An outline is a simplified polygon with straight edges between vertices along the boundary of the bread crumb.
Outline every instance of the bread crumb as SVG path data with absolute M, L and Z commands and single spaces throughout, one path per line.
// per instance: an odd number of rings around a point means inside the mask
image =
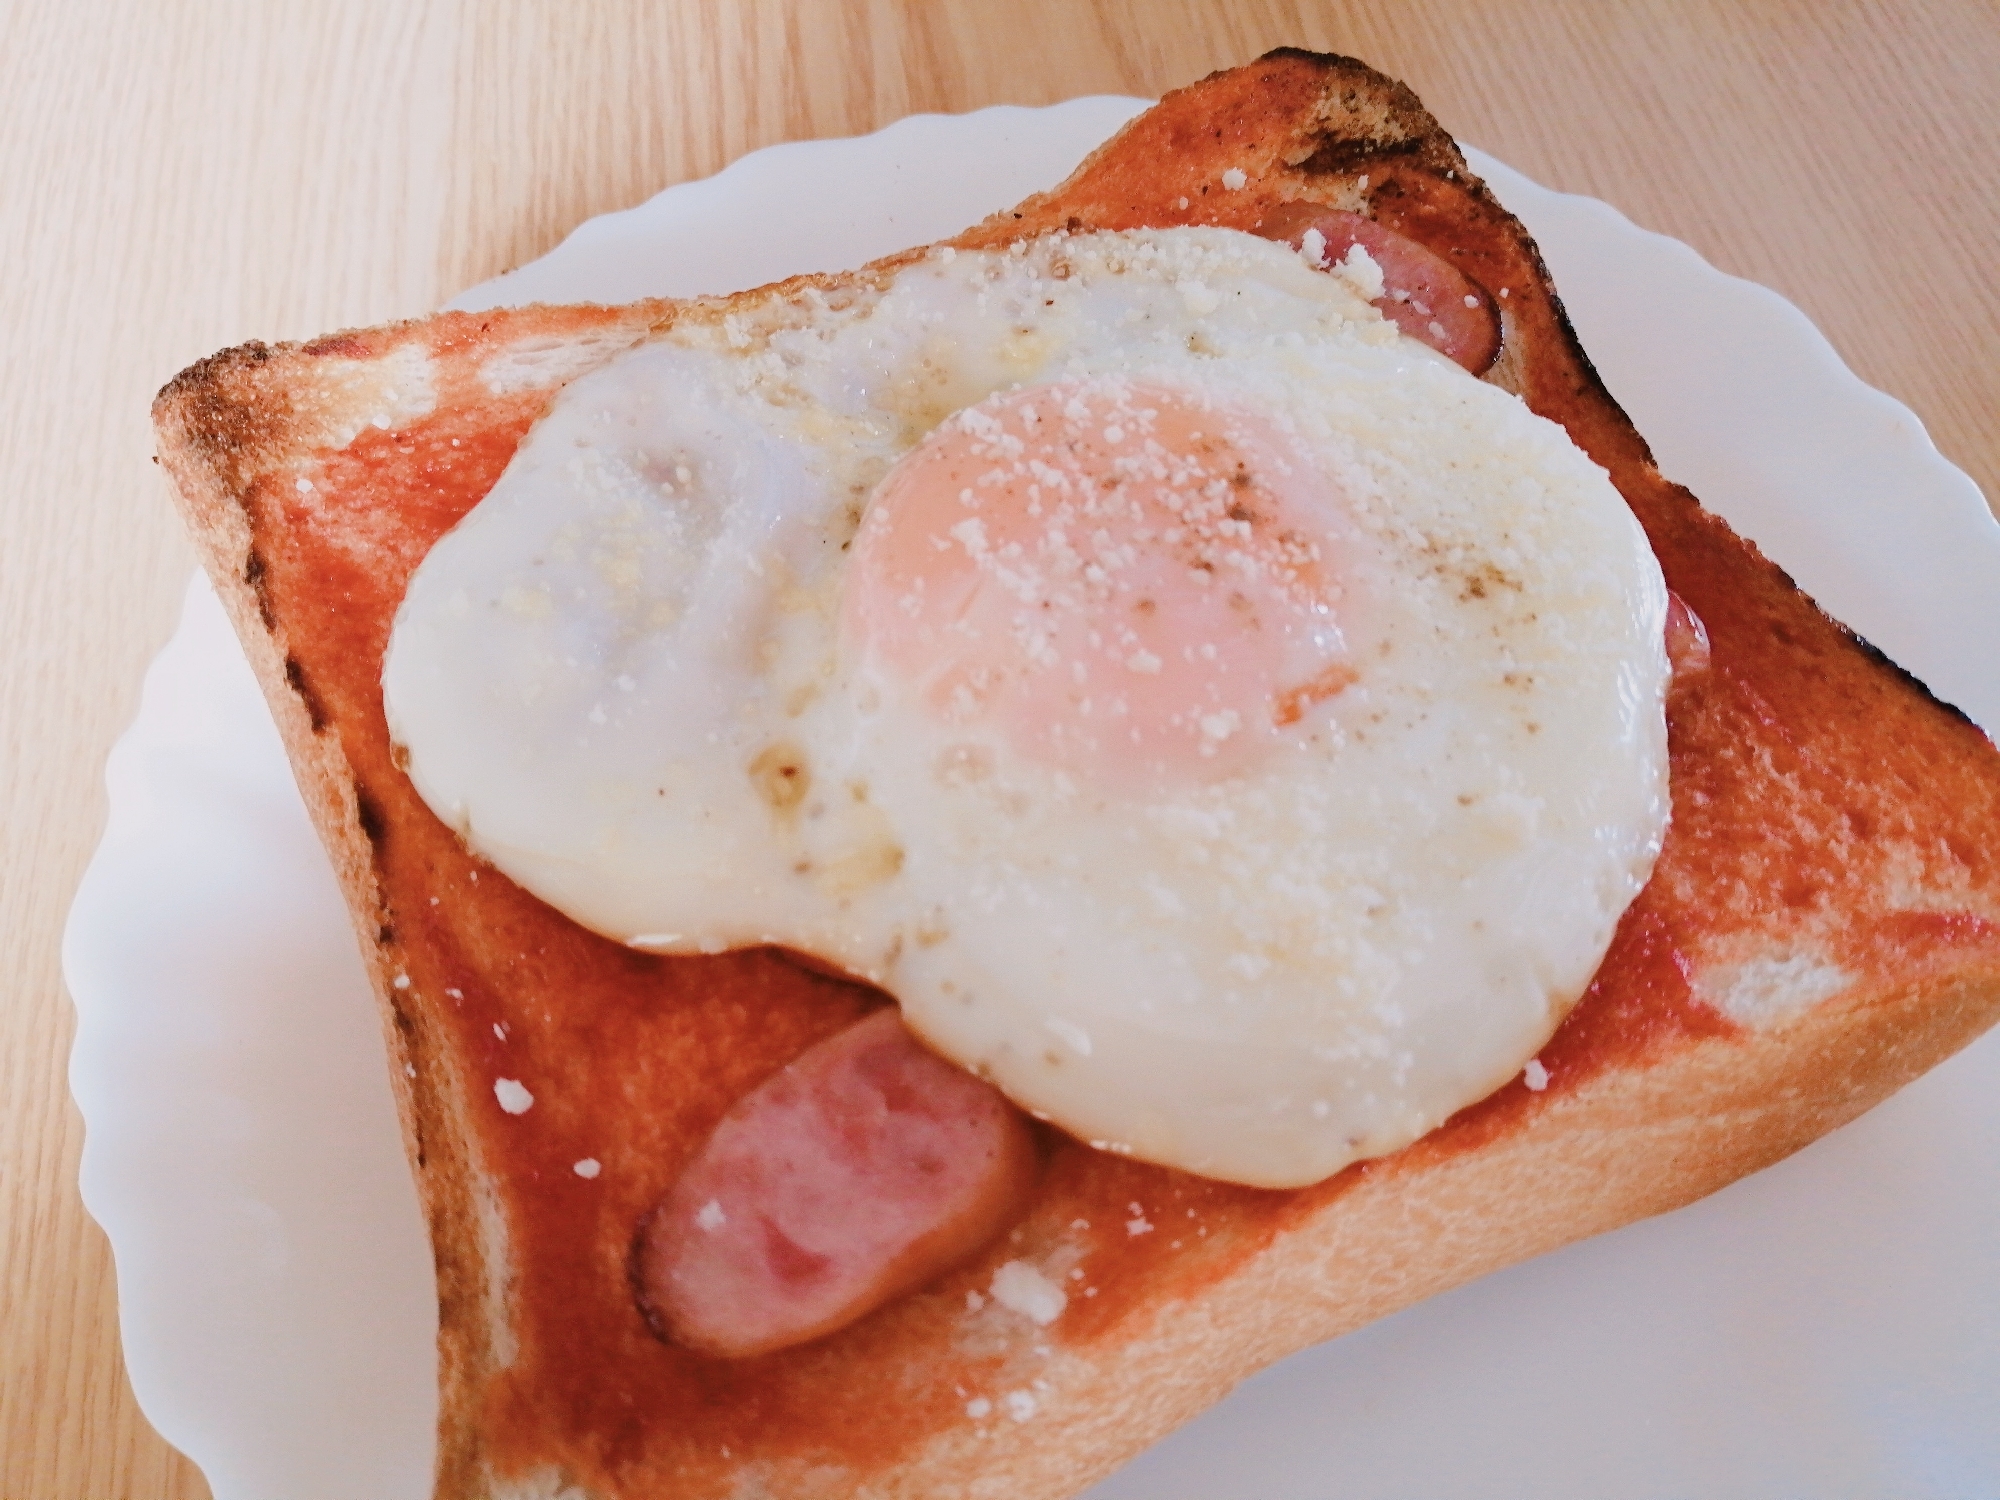
M 530 1091 L 517 1080 L 502 1078 L 495 1080 L 494 1089 L 497 1101 L 505 1112 L 515 1115 L 523 1114 L 533 1106 L 534 1099 Z
M 712 1233 L 724 1226 L 727 1222 L 727 1217 L 718 1200 L 712 1198 L 696 1213 L 695 1224 L 706 1232 Z
M 405 991 L 409 989 L 411 984 L 409 977 L 406 973 L 400 973 L 393 979 L 393 987 L 399 991 Z
M 1246 173 L 1238 168 L 1231 168 L 1224 171 L 1221 178 L 1222 184 L 1226 190 L 1235 191 L 1240 190 L 1246 186 L 1248 179 Z
M 977 1290 L 967 1290 L 965 1302 L 968 1312 L 976 1313 L 983 1309 L 985 1302 L 984 1296 Z
M 1037 1401 L 1028 1391 L 1018 1390 L 1005 1394 L 1004 1400 L 1010 1417 L 1018 1423 L 1025 1423 L 1035 1415 L 1037 1408 Z
M 1128 1221 L 1125 1226 L 1129 1236 L 1136 1238 L 1153 1231 L 1154 1226 L 1142 1216 Z
M 987 1398 L 979 1397 L 966 1402 L 966 1413 L 972 1420 L 983 1420 L 992 1413 L 992 1404 Z
M 1523 1069 L 1523 1080 L 1529 1091 L 1540 1092 L 1548 1086 L 1550 1075 L 1548 1070 L 1538 1057 L 1530 1060 Z
M 587 1180 L 597 1178 L 601 1171 L 601 1163 L 594 1158 L 585 1158 L 574 1163 L 573 1170 L 576 1175 Z

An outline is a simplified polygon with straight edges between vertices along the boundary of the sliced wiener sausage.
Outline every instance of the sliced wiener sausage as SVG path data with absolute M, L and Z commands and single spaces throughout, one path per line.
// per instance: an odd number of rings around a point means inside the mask
M 996 1089 L 922 1047 L 889 1008 L 821 1042 L 738 1102 L 671 1190 L 640 1225 L 631 1264 L 636 1295 L 655 1331 L 685 1347 L 732 1358 L 769 1352 L 828 1334 L 936 1276 L 979 1249 L 1024 1213 L 1036 1169 L 1035 1143 L 1026 1120 Z
M 1484 372 L 1499 354 L 1501 327 L 1497 309 L 1490 294 L 1441 255 L 1363 215 L 1297 201 L 1272 211 L 1257 228 L 1258 235 L 1303 247 L 1309 231 L 1320 235 L 1319 252 L 1329 268 L 1345 259 L 1353 246 L 1359 245 L 1382 271 L 1383 292 L 1373 303 L 1406 335 L 1426 343 L 1475 374 Z

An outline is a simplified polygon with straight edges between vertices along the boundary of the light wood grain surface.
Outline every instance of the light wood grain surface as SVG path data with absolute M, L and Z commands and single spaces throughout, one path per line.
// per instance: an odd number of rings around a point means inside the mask
M 82 1129 L 63 1078 L 73 1021 L 57 963 L 63 915 L 103 823 L 101 769 L 194 564 L 150 465 L 147 402 L 174 370 L 219 347 L 407 316 L 550 247 L 572 226 L 777 141 L 868 132 L 902 115 L 1111 92 L 1149 95 L 1284 43 L 1352 53 L 1406 79 L 1453 130 L 1552 187 L 1593 194 L 1800 304 L 1858 373 L 1914 408 L 1946 455 L 2000 496 L 2000 286 L 1988 268 L 2000 231 L 2000 18 L 1984 0 L 1682 0 L 1350 0 L 594 0 L 0 0 L 0 305 L 7 373 L 0 413 L 0 648 L 6 661 L 0 743 L 0 934 L 0 1500 L 107 1500 L 206 1495 L 201 1475 L 155 1436 L 136 1407 L 120 1363 L 112 1259 L 75 1190 Z

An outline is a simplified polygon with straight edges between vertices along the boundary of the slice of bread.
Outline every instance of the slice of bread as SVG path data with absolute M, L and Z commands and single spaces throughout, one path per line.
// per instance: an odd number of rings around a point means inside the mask
M 405 581 L 431 544 L 487 491 L 556 386 L 675 321 L 794 300 L 813 277 L 721 302 L 457 313 L 290 346 L 230 349 L 180 374 L 157 399 L 160 455 L 264 687 L 351 906 L 381 1001 L 407 1142 L 434 1240 L 440 1299 L 439 1495 L 452 1497 L 1069 1496 L 1268 1362 L 1505 1264 L 1691 1200 L 1789 1153 L 1868 1107 L 1980 1033 L 2000 1010 L 2000 755 L 1972 725 L 1815 608 L 1778 570 L 1665 478 L 1577 345 L 1535 249 L 1408 90 L 1351 60 L 1284 51 L 1166 97 L 1053 190 L 964 233 L 961 248 L 1053 231 L 1206 223 L 1248 229 L 1298 198 L 1365 213 L 1447 257 L 1502 300 L 1505 348 L 1491 373 L 1604 465 L 1648 532 L 1670 583 L 1708 625 L 1713 663 L 1670 700 L 1674 820 L 1653 880 L 1629 911 L 1591 989 L 1541 1056 L 1546 1086 L 1511 1083 L 1406 1150 L 1295 1192 L 1234 1188 L 1054 1139 L 1032 1213 L 1012 1236 L 938 1282 L 824 1340 L 746 1361 L 710 1360 L 655 1339 L 626 1284 L 632 1231 L 731 1103 L 804 1048 L 881 1002 L 878 995 L 765 950 L 688 960 L 647 956 L 586 933 L 469 855 L 399 770 L 383 720 L 379 665 Z M 1069 1293 L 1061 1316 L 1042 1325 L 985 1295 L 1007 1261 L 1026 1261 Z M 495 1102 L 497 1079 L 533 1079 L 533 1111 L 511 1115 Z

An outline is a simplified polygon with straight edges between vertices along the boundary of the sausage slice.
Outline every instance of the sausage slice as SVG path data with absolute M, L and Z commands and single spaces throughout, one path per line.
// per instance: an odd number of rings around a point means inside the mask
M 737 1103 L 665 1197 L 639 1224 L 631 1266 L 637 1299 L 656 1332 L 673 1342 L 710 1354 L 740 1358 L 803 1343 L 844 1326 L 971 1255 L 1024 1213 L 1036 1170 L 1035 1144 L 1028 1122 L 996 1089 L 922 1047 L 891 1009 L 874 1014 L 810 1049 Z
M 1273 211 L 1257 228 L 1258 235 L 1301 246 L 1309 230 L 1320 234 L 1326 265 L 1338 263 L 1358 243 L 1383 272 L 1383 293 L 1373 304 L 1408 336 L 1430 345 L 1476 375 L 1490 367 L 1501 348 L 1501 327 L 1497 308 L 1488 292 L 1440 254 L 1364 215 L 1298 202 Z

